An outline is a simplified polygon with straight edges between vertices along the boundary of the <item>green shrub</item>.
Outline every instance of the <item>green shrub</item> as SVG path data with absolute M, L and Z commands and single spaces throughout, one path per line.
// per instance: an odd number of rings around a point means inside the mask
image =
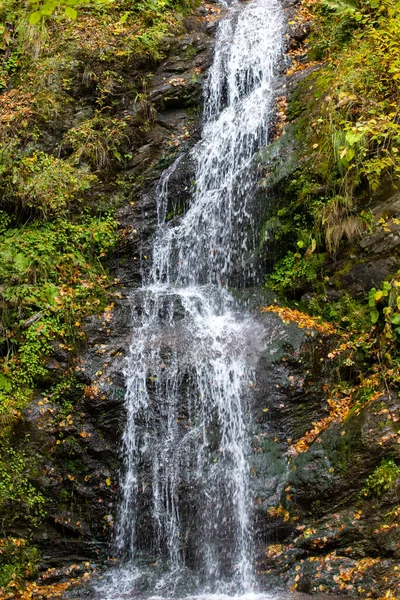
M 30 546 L 25 539 L 7 537 L 0 540 L 0 589 L 6 587 L 10 581 L 14 581 L 18 582 L 24 580 L 29 576 L 35 575 L 39 558 L 38 550 L 34 546 Z
M 381 497 L 386 492 L 393 488 L 400 477 L 400 467 L 391 459 L 383 459 L 381 465 L 377 467 L 373 473 L 367 478 L 365 485 L 361 492 L 362 495 L 366 497 L 370 496 Z
M 314 286 L 318 280 L 318 274 L 324 259 L 323 255 L 302 256 L 298 253 L 294 253 L 290 251 L 275 265 L 273 272 L 267 278 L 266 286 L 284 294 L 288 294 L 306 286 Z
M 15 395 L 27 389 L 27 394 L 36 381 L 47 375 L 42 359 L 52 351 L 52 342 L 56 340 L 72 349 L 73 344 L 84 337 L 81 327 L 81 318 L 103 304 L 107 296 L 105 289 L 108 279 L 100 260 L 116 243 L 116 223 L 111 217 L 83 219 L 80 223 L 72 223 L 61 219 L 48 223 L 35 223 L 23 229 L 8 229 L 0 242 L 0 277 L 4 284 L 0 292 L 0 299 L 3 303 L 3 324 L 0 333 L 0 392 Z
M 120 162 L 123 158 L 120 151 L 122 144 L 127 141 L 126 130 L 128 124 L 127 120 L 108 118 L 97 114 L 94 118 L 85 121 L 79 127 L 69 130 L 65 138 L 66 143 L 72 146 L 73 152 L 72 160 L 78 162 L 86 162 L 92 167 L 97 170 L 108 168 L 113 160 Z
M 65 215 L 71 210 L 73 203 L 81 201 L 83 194 L 90 189 L 96 180 L 96 176 L 82 170 L 77 169 L 66 161 L 62 160 L 41 152 L 36 152 L 31 156 L 22 158 L 14 170 L 13 181 L 16 186 L 16 195 L 22 205 L 28 207 L 46 219 L 52 217 Z

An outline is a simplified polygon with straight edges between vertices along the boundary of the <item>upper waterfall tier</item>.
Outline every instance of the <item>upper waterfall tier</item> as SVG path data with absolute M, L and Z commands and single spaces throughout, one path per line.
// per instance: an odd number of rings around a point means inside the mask
M 189 209 L 178 223 L 166 223 L 168 191 L 168 179 L 174 167 L 168 170 L 161 180 L 159 189 L 158 230 L 154 243 L 151 282 L 170 283 L 180 286 L 208 283 L 228 283 L 232 269 L 252 270 L 252 265 L 245 262 L 253 247 L 253 224 L 250 203 L 255 181 L 252 163 L 255 152 L 267 142 L 273 92 L 274 67 L 281 53 L 283 33 L 283 17 L 280 3 L 276 0 L 255 0 L 246 6 L 235 2 L 226 19 L 221 22 L 217 36 L 214 61 L 209 73 L 205 93 L 203 137 L 192 151 L 195 166 L 195 180 L 193 184 L 193 198 Z

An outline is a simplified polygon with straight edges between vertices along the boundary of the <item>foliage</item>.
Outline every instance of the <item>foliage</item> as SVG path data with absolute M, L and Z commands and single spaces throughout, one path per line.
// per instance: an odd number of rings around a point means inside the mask
M 333 146 L 333 157 L 342 179 L 342 189 L 350 196 L 366 181 L 372 191 L 376 190 L 383 175 L 388 174 L 395 176 L 400 175 L 400 161 L 397 148 L 400 136 L 398 100 L 400 96 L 400 64 L 399 57 L 400 3 L 396 0 L 360 0 L 360 2 L 322 2 L 318 4 L 316 33 L 325 43 L 324 55 L 328 57 L 328 77 L 331 89 L 335 90 L 334 96 L 328 93 L 321 108 L 322 127 L 321 134 L 330 134 Z M 348 34 L 341 37 L 336 35 L 332 22 L 342 30 L 346 30 Z
M 11 580 L 6 587 L 0 590 L 1 597 L 5 600 L 35 600 L 47 598 L 58 598 L 64 596 L 68 589 L 75 590 L 87 585 L 92 575 L 99 575 L 99 569 L 89 562 L 75 564 L 75 562 L 62 569 L 50 568 L 41 574 L 40 582 L 32 581 L 24 581 L 19 575 L 21 571 L 21 566 L 28 565 L 25 574 L 27 576 L 31 575 L 30 567 L 30 563 L 21 561 L 14 566 Z M 34 557 L 34 548 L 29 548 L 24 544 L 23 551 L 29 551 Z M 26 540 L 14 540 L 12 537 L 11 541 L 17 544 L 20 544 Z M 8 568 L 6 572 L 11 573 L 11 568 Z
M 312 317 L 297 310 L 286 307 L 282 307 L 274 305 L 261 308 L 262 312 L 272 312 L 278 314 L 283 322 L 294 322 L 302 329 L 307 329 L 311 331 L 315 330 L 316 331 L 323 335 L 331 335 L 337 332 L 332 325 L 317 318 Z
M 72 146 L 73 151 L 72 160 L 77 163 L 82 162 L 86 162 L 93 168 L 97 170 L 109 168 L 112 160 L 122 161 L 123 157 L 120 152 L 120 148 L 123 143 L 127 141 L 126 130 L 128 124 L 126 119 L 114 119 L 98 114 L 77 127 L 69 130 L 65 138 L 66 143 Z
M 78 13 L 74 7 L 79 4 L 79 0 L 37 0 L 32 2 L 32 11 L 29 16 L 29 22 L 33 25 L 37 24 L 42 19 L 53 14 L 54 11 L 59 8 L 63 8 L 65 16 L 73 20 L 77 18 Z
M 110 5 L 113 0 L 91 0 L 84 2 L 81 0 L 31 0 L 31 11 L 29 15 L 29 20 L 30 24 L 35 25 L 47 17 L 52 16 L 55 11 L 63 11 L 64 16 L 75 21 L 78 16 L 78 11 L 79 5 L 86 5 L 90 2 L 100 7 Z M 179 0 L 175 2 L 170 2 L 167 0 L 153 0 L 145 2 L 140 2 L 135 6 L 133 10 L 127 10 L 121 18 L 120 22 L 123 23 L 135 12 L 144 13 L 147 18 L 154 18 L 154 13 L 158 14 L 161 10 L 173 7 L 180 10 L 190 8 L 190 3 L 186 0 Z
M 26 455 L 24 451 L 14 449 L 8 441 L 2 435 L 2 455 L 0 459 L 0 515 L 1 513 L 0 524 L 1 530 L 4 531 L 14 521 L 22 518 L 32 526 L 37 527 L 44 515 L 44 511 L 45 499 L 35 486 L 30 480 L 36 468 L 34 457 Z
M 290 293 L 299 288 L 303 288 L 309 285 L 316 285 L 318 278 L 318 270 L 320 269 L 323 259 L 323 255 L 308 255 L 302 255 L 298 252 L 294 253 L 290 251 L 275 265 L 274 270 L 267 279 L 267 286 L 282 293 Z
M 9 537 L 0 539 L 0 589 L 6 587 L 10 581 L 23 581 L 27 577 L 36 574 L 36 568 L 39 556 L 36 548 L 28 545 L 25 539 Z
M 329 301 L 324 292 L 313 295 L 307 305 L 307 310 L 313 315 L 317 315 L 331 323 L 336 323 L 344 331 L 350 331 L 363 333 L 370 330 L 369 309 L 362 300 L 356 300 L 344 291 L 336 301 Z
M 12 181 L 15 186 L 15 193 L 22 205 L 28 207 L 45 218 L 64 215 L 70 211 L 73 203 L 81 200 L 81 196 L 91 187 L 96 180 L 96 176 L 75 168 L 67 162 L 56 158 L 42 152 L 34 152 L 32 156 L 22 158 L 14 167 Z
M 381 289 L 372 288 L 369 293 L 369 307 L 372 309 L 370 313 L 371 321 L 374 325 L 382 316 L 385 324 L 385 331 L 387 338 L 392 340 L 393 334 L 400 336 L 400 330 L 400 271 L 391 281 L 384 281 Z
M 287 107 L 285 126 L 300 148 L 296 163 L 302 165 L 285 179 L 284 192 L 269 216 L 269 239 L 287 242 L 288 251 L 295 252 L 297 241 L 312 238 L 316 240 L 318 252 L 326 250 L 334 259 L 341 248 L 352 245 L 372 224 L 372 218 L 364 206 L 382 181 L 396 180 L 400 174 L 399 142 L 400 138 L 400 63 L 399 58 L 400 0 L 303 0 L 302 10 L 306 10 L 305 19 L 313 18 L 312 53 L 317 47 L 317 58 L 324 59 L 321 68 L 298 85 Z M 275 164 L 274 153 L 279 156 L 279 145 L 286 148 L 279 138 L 262 159 L 268 167 L 263 183 L 267 189 L 279 175 L 273 169 L 287 169 L 279 162 Z
M 80 319 L 102 304 L 108 279 L 99 261 L 116 243 L 116 223 L 111 217 L 86 219 L 76 224 L 61 219 L 51 223 L 35 223 L 23 229 L 9 229 L 4 235 L 0 247 L 0 275 L 5 285 L 1 292 L 3 300 L 3 323 L 0 341 L 2 375 L 0 385 L 7 394 L 19 391 L 25 387 L 31 388 L 37 379 L 47 375 L 42 359 L 53 350 L 52 342 L 56 340 L 68 349 L 72 349 L 74 340 L 83 338 Z
M 372 496 L 379 497 L 394 487 L 396 483 L 400 478 L 400 467 L 391 459 L 383 459 L 381 463 L 367 479 L 364 487 L 361 492 L 361 496 Z
M 351 299 L 340 287 L 341 275 L 334 266 L 339 253 L 344 265 L 353 263 L 350 258 L 355 243 L 362 234 L 382 225 L 385 231 L 392 231 L 387 223 L 374 223 L 373 216 L 364 208 L 384 180 L 389 188 L 399 175 L 400 77 L 398 51 L 400 24 L 400 3 L 396 0 L 319 0 L 315 2 L 304 0 L 302 7 L 309 21 L 313 17 L 312 46 L 324 61 L 319 69 L 299 84 L 288 105 L 287 114 L 293 122 L 286 125 L 290 140 L 296 139 L 297 155 L 284 177 L 276 203 L 269 212 L 268 236 L 285 245 L 286 252 L 267 279 L 267 283 L 288 299 L 300 299 L 305 291 L 310 292 L 308 301 L 300 302 L 300 307 L 337 325 L 341 336 L 348 331 L 354 340 L 346 340 L 345 364 L 349 367 L 357 364 L 367 379 L 377 377 L 371 385 L 371 394 L 382 386 L 389 389 L 399 382 L 399 361 L 397 344 L 400 331 L 398 295 L 398 274 L 383 283 L 381 289 L 373 289 L 367 298 Z M 281 136 L 271 147 L 263 159 L 268 170 L 263 181 L 263 187 L 276 186 L 277 170 L 283 162 L 274 160 L 285 148 L 285 136 Z M 356 340 L 367 335 L 357 350 Z M 318 266 L 313 271 L 310 257 Z M 330 290 L 338 297 L 331 301 Z

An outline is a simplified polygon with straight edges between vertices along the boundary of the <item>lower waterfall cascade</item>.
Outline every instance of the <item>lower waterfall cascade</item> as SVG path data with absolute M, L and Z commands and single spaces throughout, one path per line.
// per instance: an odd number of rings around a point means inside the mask
M 249 3 L 232 2 L 218 29 L 213 63 L 206 81 L 203 128 L 200 141 L 190 151 L 196 169 L 190 206 L 181 218 L 168 221 L 169 180 L 179 164 L 180 158 L 163 173 L 157 189 L 158 224 L 153 243 L 152 265 L 140 289 L 132 291 L 132 341 L 126 369 L 126 424 L 123 436 L 123 472 L 121 478 L 121 500 L 117 510 L 116 549 L 124 565 L 106 575 L 98 591 L 99 597 L 110 599 L 128 597 L 142 580 L 149 581 L 142 596 L 175 597 L 204 594 L 249 594 L 255 590 L 249 452 L 250 401 L 254 375 L 254 361 L 265 336 L 229 290 L 254 275 L 251 258 L 256 239 L 250 200 L 255 186 L 254 155 L 267 143 L 273 96 L 274 70 L 282 53 L 284 18 L 279 0 L 253 0 Z

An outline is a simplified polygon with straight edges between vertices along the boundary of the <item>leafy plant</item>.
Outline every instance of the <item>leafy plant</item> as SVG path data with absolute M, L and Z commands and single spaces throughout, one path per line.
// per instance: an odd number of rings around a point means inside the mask
M 45 498 L 30 479 L 36 467 L 34 457 L 29 456 L 22 451 L 14 449 L 3 436 L 2 443 L 2 455 L 0 459 L 0 514 L 3 515 L 0 519 L 0 525 L 3 530 L 10 525 L 10 521 L 12 522 L 20 518 L 28 521 L 30 525 L 37 526 L 40 522 L 44 515 Z
M 303 256 L 297 252 L 295 253 L 289 251 L 275 266 L 273 272 L 268 276 L 266 285 L 279 292 L 290 293 L 309 284 L 313 285 L 316 284 L 318 271 L 324 259 L 323 255 Z
M 365 497 L 374 496 L 379 498 L 385 493 L 394 487 L 396 483 L 400 478 L 400 467 L 391 459 L 383 459 L 381 464 L 375 470 L 367 479 L 364 487 L 361 492 L 361 495 Z
M 37 550 L 34 546 L 30 546 L 26 540 L 22 538 L 8 537 L 0 539 L 0 589 L 6 587 L 10 581 L 17 582 L 25 580 L 28 576 L 32 576 L 36 574 L 38 559 L 39 561 L 39 554 Z
M 30 24 L 35 25 L 39 23 L 43 19 L 52 15 L 56 11 L 61 9 L 66 18 L 74 20 L 78 17 L 77 5 L 82 4 L 82 0 L 31 0 L 31 11 L 29 15 L 29 20 Z M 92 0 L 92 1 L 105 4 L 113 0 Z
M 14 170 L 13 182 L 16 186 L 16 196 L 21 202 L 22 206 L 26 206 L 41 214 L 44 219 L 62 215 L 70 211 L 73 202 L 79 202 L 83 193 L 90 189 L 97 177 L 83 170 L 78 170 L 70 164 L 62 160 L 41 152 L 36 152 L 31 156 L 22 158 Z
M 47 372 L 43 364 L 43 358 L 53 350 L 52 343 L 56 339 L 68 348 L 77 340 L 82 339 L 84 335 L 81 329 L 81 318 L 94 310 L 104 302 L 107 278 L 99 259 L 115 246 L 116 238 L 116 223 L 111 217 L 87 219 L 75 224 L 61 220 L 50 223 L 33 224 L 23 230 L 11 229 L 6 232 L 0 245 L 0 275 L 5 285 L 0 294 L 4 303 L 3 322 L 3 338 L 0 343 L 2 375 L 0 390 L 11 392 L 12 396 L 26 387 L 29 391 L 38 378 L 45 377 Z
M 400 279 L 396 277 L 389 281 L 383 282 L 381 289 L 372 288 L 369 293 L 369 305 L 371 309 L 370 315 L 372 324 L 376 324 L 382 315 L 385 324 L 386 334 L 390 336 L 393 329 L 396 335 L 400 336 Z
M 121 119 L 114 119 L 99 114 L 76 128 L 70 129 L 65 138 L 66 142 L 71 145 L 73 152 L 72 160 L 77 163 L 82 162 L 86 162 L 92 167 L 97 170 L 105 169 L 109 167 L 113 159 L 120 162 L 124 159 L 120 151 L 122 144 L 127 141 L 126 130 L 128 124 L 127 120 Z

